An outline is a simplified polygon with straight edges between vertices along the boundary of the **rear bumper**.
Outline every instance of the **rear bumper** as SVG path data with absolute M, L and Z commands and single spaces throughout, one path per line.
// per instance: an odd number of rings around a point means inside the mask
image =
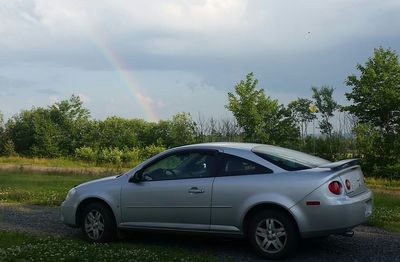
M 368 190 L 359 195 L 352 197 L 345 196 L 337 197 L 321 197 L 321 193 L 317 190 L 293 207 L 291 209 L 292 214 L 294 215 L 298 224 L 299 230 L 301 237 L 313 237 L 334 234 L 343 233 L 363 223 L 372 215 L 373 203 L 373 195 L 369 188 Z M 307 206 L 306 201 L 319 201 L 322 203 L 317 206 Z

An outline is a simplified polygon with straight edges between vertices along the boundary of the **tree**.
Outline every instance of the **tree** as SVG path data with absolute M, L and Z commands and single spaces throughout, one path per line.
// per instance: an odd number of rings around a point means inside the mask
M 6 125 L 6 130 L 8 142 L 8 148 L 14 147 L 16 152 L 21 155 L 47 157 L 70 156 L 74 154 L 76 148 L 80 148 L 83 144 L 85 132 L 90 114 L 88 109 L 83 107 L 83 103 L 78 96 L 72 95 L 70 99 L 56 103 L 46 108 L 33 108 L 30 110 L 25 110 L 9 119 Z
M 63 100 L 54 104 L 50 106 L 50 110 L 53 110 L 57 112 L 60 112 L 62 116 L 69 120 L 74 121 L 81 120 L 85 120 L 89 119 L 90 115 L 90 111 L 88 109 L 83 106 L 83 102 L 80 98 L 80 97 L 73 94 L 68 100 Z
M 337 103 L 333 98 L 333 94 L 334 88 L 327 86 L 323 86 L 320 88 L 312 87 L 313 96 L 312 96 L 315 101 L 317 107 L 322 119 L 319 121 L 319 125 L 322 134 L 325 134 L 331 137 L 333 128 L 332 124 L 330 123 L 330 119 L 334 116 L 334 112 L 338 109 L 339 105 Z
M 193 120 L 190 114 L 188 113 L 182 112 L 184 113 L 179 113 L 173 116 L 172 120 L 171 121 L 171 136 L 173 143 L 172 145 L 168 145 L 173 147 L 188 144 L 192 144 L 195 140 L 195 127 L 196 123 Z
M 364 66 L 357 64 L 357 68 L 360 72 L 360 76 L 350 75 L 347 79 L 346 84 L 352 88 L 352 92 L 346 93 L 346 98 L 354 103 L 346 108 L 347 110 L 358 117 L 360 123 L 367 123 L 382 130 L 387 133 L 392 132 L 399 127 L 400 119 L 400 67 L 398 55 L 393 50 L 381 48 L 374 49 L 374 55 L 368 59 Z
M 99 121 L 96 128 L 94 130 L 97 134 L 93 134 L 93 137 L 96 137 L 95 146 L 103 149 L 106 148 L 115 148 L 124 149 L 125 147 L 130 148 L 134 147 L 138 145 L 136 134 L 136 123 L 131 120 L 121 118 L 117 117 L 109 117 L 103 121 Z
M 240 128 L 234 119 L 226 117 L 227 118 L 224 118 L 220 119 L 220 132 L 221 136 L 219 139 L 219 141 L 236 141 L 241 138 L 239 136 L 240 132 Z
M 269 143 L 275 144 L 286 147 L 292 148 L 296 148 L 298 143 L 300 133 L 299 129 L 296 125 L 295 121 L 292 116 L 289 109 L 280 104 L 278 110 L 273 114 L 266 114 L 265 121 L 264 132 L 268 133 L 270 138 Z
M 232 112 L 240 127 L 244 130 L 245 140 L 248 141 L 260 142 L 269 140 L 268 134 L 262 132 L 266 113 L 272 115 L 278 111 L 278 102 L 267 97 L 266 96 L 263 89 L 256 90 L 258 82 L 254 77 L 253 73 L 249 73 L 246 77 L 246 81 L 241 80 L 235 87 L 235 91 L 236 95 L 232 93 L 228 93 L 228 105 L 225 107 Z
M 239 126 L 243 129 L 245 141 L 278 144 L 285 144 L 294 139 L 298 139 L 298 131 L 295 126 L 293 120 L 288 113 L 284 106 L 280 105 L 277 100 L 274 100 L 266 96 L 263 89 L 257 89 L 258 80 L 254 78 L 253 73 L 249 73 L 246 77 L 245 81 L 241 80 L 235 87 L 235 94 L 231 93 L 228 93 L 228 105 L 225 107 L 232 112 Z
M 206 119 L 199 113 L 197 118 L 196 125 L 196 131 L 195 129 L 196 135 L 196 142 L 203 143 L 201 142 L 205 142 L 206 134 L 207 136 Z
M 3 115 L 0 111 L 0 155 L 10 156 L 14 156 L 17 155 L 15 151 L 15 147 L 13 141 L 7 137 L 6 130 L 5 128 Z
M 291 101 L 288 105 L 288 110 L 290 110 L 290 112 L 293 118 L 297 124 L 300 128 L 301 134 L 302 139 L 308 135 L 307 130 L 308 124 L 316 118 L 316 114 L 311 112 L 310 107 L 312 104 L 312 100 L 304 98 L 298 98 L 297 100 Z
M 4 130 L 4 118 L 2 113 L 0 111 L 0 132 L 3 132 Z
M 54 104 L 49 107 L 50 115 L 52 123 L 54 123 L 63 135 L 59 139 L 59 148 L 63 155 L 72 155 L 75 153 L 75 149 L 83 146 L 82 137 L 86 135 L 82 132 L 84 128 L 89 120 L 90 115 L 90 111 L 83 106 L 83 101 L 81 101 L 80 96 L 73 95 L 67 100 L 63 100 Z
M 59 146 L 59 142 L 63 135 L 61 130 L 52 121 L 50 111 L 47 109 L 39 107 L 24 111 L 8 120 L 6 125 L 7 135 L 12 141 L 15 147 L 15 151 L 19 154 L 30 156 L 51 157 L 60 156 L 61 152 Z
M 344 108 L 358 118 L 358 124 L 354 129 L 356 136 L 357 145 L 362 156 L 363 156 L 364 166 L 368 167 L 370 172 L 378 172 L 384 168 L 399 167 L 400 153 L 399 146 L 400 140 L 400 67 L 398 55 L 393 50 L 381 48 L 374 49 L 373 57 L 368 58 L 364 66 L 357 64 L 356 68 L 360 71 L 360 76 L 350 75 L 347 79 L 346 84 L 353 89 L 346 95 L 347 99 L 354 103 Z
M 4 120 L 3 115 L 0 111 L 0 154 L 4 153 L 3 152 L 6 139 L 5 135 Z

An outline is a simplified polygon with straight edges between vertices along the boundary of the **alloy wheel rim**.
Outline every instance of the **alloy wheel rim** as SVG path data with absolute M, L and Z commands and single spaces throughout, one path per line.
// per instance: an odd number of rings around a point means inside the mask
M 86 215 L 85 220 L 85 231 L 89 238 L 93 240 L 97 240 L 100 239 L 104 232 L 104 218 L 102 214 L 98 211 L 96 210 L 92 210 Z
M 281 222 L 275 219 L 271 218 L 267 218 L 260 221 L 256 227 L 255 236 L 257 244 L 264 252 L 271 253 L 276 253 L 281 251 L 285 247 L 287 240 L 287 236 L 285 228 Z

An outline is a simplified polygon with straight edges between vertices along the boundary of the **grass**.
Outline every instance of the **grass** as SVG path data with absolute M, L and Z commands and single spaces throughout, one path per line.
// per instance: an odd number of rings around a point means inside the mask
M 0 157 L 0 164 L 4 164 L 27 165 L 33 165 L 51 167 L 81 167 L 79 168 L 86 167 L 96 167 L 95 163 L 86 162 L 82 161 L 69 159 L 65 158 L 30 158 L 14 156 L 10 156 L 12 157 Z
M 375 207 L 374 212 L 371 218 L 369 219 L 368 224 L 369 225 L 385 229 L 389 231 L 400 232 L 400 196 L 393 195 L 381 193 L 374 193 L 374 203 Z
M 372 216 L 368 221 L 368 225 L 379 227 L 391 231 L 396 232 L 400 232 L 400 180 L 379 179 L 375 178 L 367 178 L 367 183 L 369 187 L 374 191 L 374 212 Z
M 30 204 L 52 206 L 59 206 L 65 198 L 68 191 L 70 189 L 75 185 L 101 177 L 102 176 L 86 175 L 62 174 L 45 174 L 22 172 L 0 172 L 0 202 L 15 203 Z
M 390 194 L 400 194 L 400 180 L 389 179 L 375 178 L 366 178 L 366 182 L 369 188 L 376 190 L 374 191 L 379 191 Z
M 117 242 L 109 244 L 90 244 L 81 240 L 74 240 L 49 237 L 33 236 L 28 234 L 5 232 L 0 232 L 0 255 L 1 261 L 7 262 L 8 261 L 183 261 L 221 261 L 221 259 L 202 252 L 195 252 L 175 247 L 164 247 L 153 245 L 143 245 L 130 242 Z
M 82 161 L 74 159 L 66 158 L 29 158 L 23 157 L 13 156 L 11 157 L 0 157 L 0 171 L 22 171 L 44 173 L 61 173 L 84 174 L 93 174 L 116 173 L 126 171 L 136 166 L 140 162 L 134 161 L 130 163 L 125 163 L 120 165 L 114 164 L 97 164 L 94 162 L 90 162 Z

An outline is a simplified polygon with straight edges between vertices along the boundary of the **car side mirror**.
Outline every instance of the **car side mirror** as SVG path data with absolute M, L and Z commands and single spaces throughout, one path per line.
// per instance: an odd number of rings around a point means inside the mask
M 135 173 L 129 180 L 129 182 L 138 183 L 144 180 L 143 177 L 143 173 L 139 171 Z

